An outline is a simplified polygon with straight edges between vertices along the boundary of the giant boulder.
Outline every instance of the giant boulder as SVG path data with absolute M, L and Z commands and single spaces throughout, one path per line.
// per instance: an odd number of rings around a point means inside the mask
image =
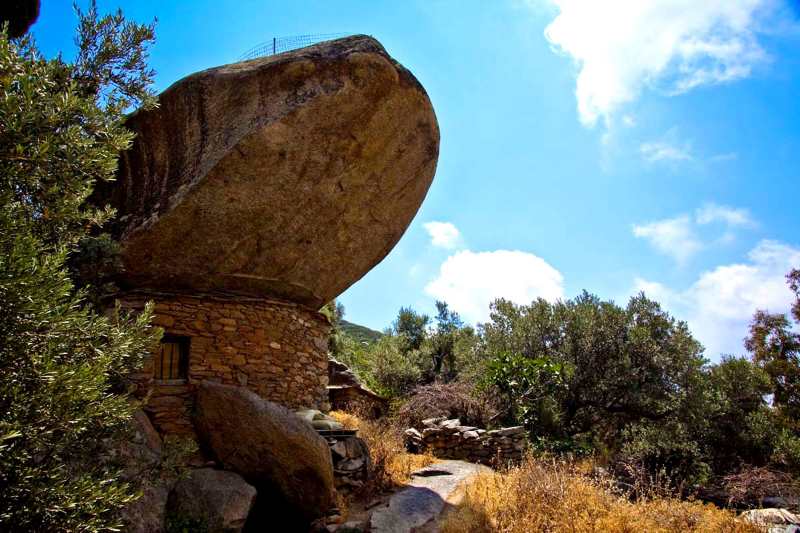
M 309 521 L 322 516 L 333 506 L 334 484 L 331 454 L 327 443 L 311 426 L 286 408 L 265 400 L 245 388 L 204 382 L 198 386 L 196 405 L 196 425 L 203 447 L 227 469 L 237 472 L 258 489 L 260 503 L 263 495 L 277 491 L 303 520 Z
M 120 214 L 114 232 L 121 240 L 124 271 L 119 281 L 122 287 L 231 293 L 257 297 L 274 296 L 317 308 L 337 296 L 382 260 L 398 241 L 419 208 L 432 181 L 438 157 L 439 131 L 434 111 L 424 89 L 410 72 L 391 58 L 377 41 L 367 36 L 353 36 L 273 56 L 205 70 L 178 81 L 159 96 L 159 108 L 135 113 L 126 123 L 137 135 L 131 149 L 122 155 L 117 181 L 99 187 L 95 201 L 112 204 Z

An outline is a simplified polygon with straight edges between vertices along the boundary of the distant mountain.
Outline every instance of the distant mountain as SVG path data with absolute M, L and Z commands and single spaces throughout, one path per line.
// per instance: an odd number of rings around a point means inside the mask
M 349 322 L 341 319 L 340 324 L 341 330 L 351 337 L 361 342 L 374 343 L 384 335 L 382 333 L 371 329 L 364 326 Z

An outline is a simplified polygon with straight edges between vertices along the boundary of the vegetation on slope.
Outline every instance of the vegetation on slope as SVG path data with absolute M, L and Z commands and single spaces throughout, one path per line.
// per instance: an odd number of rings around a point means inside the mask
M 342 319 L 339 324 L 342 332 L 358 342 L 362 343 L 371 344 L 378 341 L 383 335 L 382 333 L 361 325 L 350 322 Z
M 756 313 L 746 345 L 750 357 L 725 357 L 711 365 L 685 323 L 671 317 L 659 304 L 640 293 L 623 307 L 585 292 L 576 298 L 552 303 L 540 299 L 524 306 L 498 299 L 492 306 L 490 320 L 474 330 L 444 303 L 439 301 L 434 319 L 403 307 L 389 331 L 376 342 L 367 346 L 348 339 L 344 332 L 332 348 L 336 357 L 350 365 L 371 388 L 393 399 L 403 424 L 419 426 L 421 419 L 433 416 L 461 417 L 467 423 L 479 425 L 525 425 L 535 449 L 541 452 L 599 457 L 619 480 L 631 483 L 630 472 L 646 472 L 648 476 L 669 480 L 674 490 L 687 495 L 725 486 L 726 479 L 762 468 L 796 477 L 800 471 L 800 425 L 797 417 L 800 400 L 800 339 L 789 316 Z M 789 287 L 800 302 L 800 273 L 789 274 Z M 793 318 L 800 322 L 800 303 L 794 305 Z

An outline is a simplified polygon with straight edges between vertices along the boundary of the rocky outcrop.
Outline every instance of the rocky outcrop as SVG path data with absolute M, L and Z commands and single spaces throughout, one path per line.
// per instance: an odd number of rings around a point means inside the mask
M 189 475 L 176 483 L 169 497 L 168 511 L 171 515 L 189 519 L 203 524 L 210 533 L 237 533 L 242 530 L 256 498 L 256 489 L 250 485 L 240 476 L 233 472 L 203 468 L 190 471 Z
M 204 382 L 198 385 L 195 420 L 202 447 L 226 469 L 237 472 L 256 487 L 260 496 L 263 488 L 265 493 L 278 492 L 297 515 L 308 522 L 323 515 L 332 507 L 334 490 L 331 456 L 327 443 L 312 427 L 286 408 L 263 399 L 245 388 Z
M 114 233 L 121 240 L 124 271 L 119 281 L 122 287 L 191 292 L 223 292 L 284 299 L 317 309 L 351 285 L 385 257 L 404 232 L 424 199 L 433 177 L 438 156 L 439 131 L 433 109 L 425 91 L 411 73 L 392 59 L 375 39 L 357 35 L 269 57 L 208 69 L 178 81 L 159 96 L 159 108 L 135 113 L 125 124 L 137 134 L 132 149 L 122 154 L 117 182 L 99 185 L 94 201 L 115 206 L 119 215 Z
M 464 459 L 472 462 L 497 466 L 521 460 L 528 444 L 526 433 L 523 426 L 510 427 L 487 431 L 474 427 L 462 426 L 460 420 L 439 418 L 422 421 L 424 426 L 421 432 L 414 428 L 409 428 L 405 433 L 405 445 L 411 452 L 427 452 L 437 457 L 451 459 Z

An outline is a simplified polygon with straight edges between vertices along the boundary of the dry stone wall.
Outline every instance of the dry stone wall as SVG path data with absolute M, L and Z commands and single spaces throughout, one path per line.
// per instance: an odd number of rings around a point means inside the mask
M 118 298 L 123 308 L 141 310 L 147 301 L 155 301 L 155 323 L 171 335 L 189 337 L 188 375 L 186 380 L 158 380 L 154 378 L 153 357 L 147 360 L 141 371 L 133 375 L 142 396 L 149 394 L 145 409 L 161 433 L 194 435 L 191 417 L 196 384 L 205 380 L 246 387 L 265 399 L 293 408 L 303 407 L 327 410 L 327 346 L 330 324 L 324 316 L 301 306 L 281 301 L 260 299 L 230 299 L 213 296 L 192 296 L 143 293 L 131 293 Z
M 424 427 L 421 432 L 413 428 L 406 430 L 405 435 L 406 446 L 411 452 L 422 453 L 428 452 L 438 458 L 467 460 L 471 462 L 497 466 L 511 462 L 520 462 L 528 445 L 526 434 L 523 425 L 487 431 L 476 427 L 462 426 L 459 419 L 436 418 L 423 421 Z

